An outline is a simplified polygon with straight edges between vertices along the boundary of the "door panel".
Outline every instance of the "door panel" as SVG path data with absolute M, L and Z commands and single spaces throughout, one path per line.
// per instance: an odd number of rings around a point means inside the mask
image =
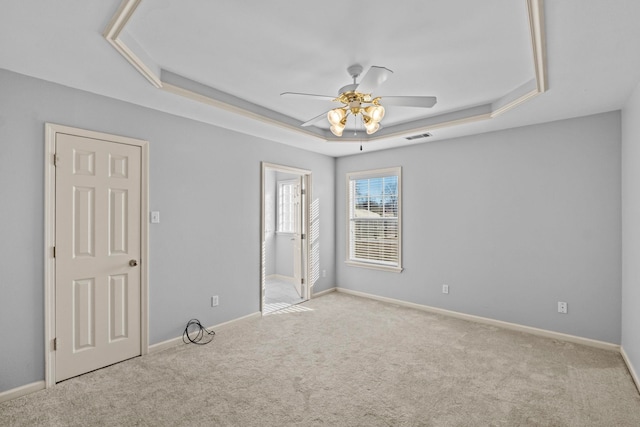
M 59 133 L 56 137 L 56 282 L 55 286 L 56 308 L 56 382 L 141 354 L 140 325 L 140 273 L 141 236 L 140 231 L 141 147 Z M 135 260 L 137 265 L 130 265 L 129 260 Z
M 73 326 L 73 350 L 75 352 L 95 347 L 95 281 L 92 277 L 91 279 L 74 280 L 72 286 L 73 299 L 72 302 L 73 318 L 76 319 Z
M 301 203 L 302 199 L 301 194 L 302 186 L 301 184 L 302 178 L 298 176 L 298 181 L 294 189 L 293 207 L 294 217 L 293 255 L 294 285 L 298 295 L 302 297 L 302 223 L 301 219 L 302 211 L 302 207 Z

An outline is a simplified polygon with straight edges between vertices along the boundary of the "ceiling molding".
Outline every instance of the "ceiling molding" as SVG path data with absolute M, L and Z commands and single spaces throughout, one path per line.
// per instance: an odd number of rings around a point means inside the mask
M 132 65 L 152 84 L 157 88 L 161 88 L 162 84 L 159 73 L 153 71 L 152 68 L 156 69 L 158 67 L 150 67 L 148 64 L 150 58 L 144 58 L 148 61 L 146 63 L 128 47 L 121 36 L 124 36 L 124 30 L 130 19 L 142 0 L 123 0 L 115 14 L 105 29 L 103 33 L 104 38 Z M 129 45 L 131 45 L 131 40 L 128 41 Z
M 263 122 L 299 132 L 301 131 L 307 135 L 326 140 L 325 130 L 317 128 L 305 128 L 301 129 L 298 121 L 290 117 L 237 97 L 230 94 L 202 84 L 166 70 L 162 70 L 160 74 L 164 90 L 197 101 L 210 105 Z
M 491 118 L 492 110 L 491 103 L 478 106 L 462 109 L 405 123 L 382 129 L 362 142 L 370 142 L 392 138 L 407 136 L 418 133 L 423 133 L 440 128 L 474 122 Z M 340 138 L 333 138 L 329 142 L 340 142 L 344 141 L 353 142 L 361 142 L 361 138 L 351 138 L 347 135 Z
M 103 33 L 104 37 L 119 53 L 155 87 L 177 95 L 256 120 L 315 138 L 320 141 L 335 142 L 371 142 L 431 131 L 436 129 L 494 118 L 516 107 L 547 90 L 546 50 L 544 28 L 544 0 L 526 0 L 534 68 L 534 78 L 489 104 L 475 107 L 465 108 L 451 112 L 410 121 L 383 128 L 375 134 L 362 138 L 336 137 L 326 129 L 315 127 L 302 127 L 301 121 L 229 94 L 162 69 L 126 31 L 126 27 L 142 0 L 121 0 L 123 1 Z
M 303 129 L 299 129 L 299 126 L 291 125 L 281 121 L 271 119 L 261 114 L 252 112 L 248 110 L 203 94 L 167 82 L 163 82 L 162 90 L 196 101 L 239 114 L 249 118 L 288 129 L 297 132 L 301 132 L 307 135 L 315 137 L 323 141 L 327 141 L 324 137 L 315 133 Z
M 538 92 L 543 94 L 548 88 L 547 84 L 546 61 L 546 44 L 544 28 L 544 0 L 527 0 L 527 7 L 529 19 L 529 24 L 531 32 L 532 49 L 533 53 L 535 73 Z

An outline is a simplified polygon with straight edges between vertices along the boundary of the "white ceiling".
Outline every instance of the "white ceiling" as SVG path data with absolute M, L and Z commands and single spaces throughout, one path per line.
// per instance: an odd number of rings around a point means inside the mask
M 156 88 L 107 42 L 103 34 L 121 4 L 120 0 L 34 0 L 21 2 L 0 0 L 0 67 L 5 69 L 333 156 L 358 153 L 360 142 L 326 142 L 365 138 L 362 131 L 345 130 L 345 139 L 333 138 L 323 120 L 309 133 L 298 125 L 336 106 L 332 102 L 283 98 L 280 93 L 288 91 L 336 96 L 339 88 L 352 82 L 345 69 L 353 64 L 384 66 L 395 72 L 373 95 L 379 96 L 392 95 L 423 95 L 439 97 L 435 108 L 427 109 L 388 106 L 379 138 L 366 142 L 364 150 L 370 151 L 412 144 L 403 137 L 430 130 L 431 141 L 619 109 L 640 79 L 640 1 L 634 0 L 547 0 L 544 4 L 547 91 L 496 117 L 467 124 L 430 129 L 424 127 L 425 121 L 472 107 L 488 105 L 516 91 L 518 87 L 536 79 L 528 12 L 526 0 L 406 0 L 401 3 L 381 0 L 304 2 L 298 0 L 246 1 L 231 0 L 207 1 L 143 0 L 136 6 L 119 39 L 164 80 L 190 88 L 213 102 L 202 102 Z M 218 99 L 236 106 L 230 107 L 214 102 Z M 253 111 L 249 115 L 237 106 Z

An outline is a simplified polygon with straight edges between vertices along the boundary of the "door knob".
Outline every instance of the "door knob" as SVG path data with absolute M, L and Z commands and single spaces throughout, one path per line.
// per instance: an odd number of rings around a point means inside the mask
M 129 261 L 129 266 L 134 267 L 138 265 L 138 261 L 134 259 L 133 259 Z

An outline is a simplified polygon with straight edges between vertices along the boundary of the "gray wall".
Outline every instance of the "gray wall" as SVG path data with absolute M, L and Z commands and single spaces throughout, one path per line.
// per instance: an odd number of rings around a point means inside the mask
M 335 285 L 334 250 L 334 194 L 335 160 L 331 158 L 85 92 L 0 70 L 0 278 L 0 392 L 44 379 L 43 256 L 44 184 L 44 123 L 48 122 L 150 140 L 150 209 L 161 211 L 161 224 L 150 224 L 150 344 L 180 336 L 187 321 L 195 316 L 208 326 L 259 311 L 260 302 L 260 181 L 261 161 L 293 166 L 313 171 L 313 197 L 320 199 L 321 261 L 329 273 L 315 284 L 316 292 Z M 210 308 L 211 295 L 220 295 L 220 307 Z
M 636 373 L 640 373 L 640 209 L 640 84 L 632 94 L 622 111 L 622 228 L 623 232 L 622 245 L 622 346 L 630 361 Z
M 260 161 L 313 170 L 313 197 L 320 200 L 320 268 L 328 273 L 315 284 L 315 293 L 337 285 L 360 291 L 615 343 L 621 342 L 636 367 L 640 366 L 640 316 L 636 307 L 640 296 L 640 220 L 639 126 L 640 96 L 638 89 L 623 112 L 621 137 L 620 112 L 605 114 L 379 152 L 359 154 L 337 160 L 134 105 L 0 70 L 0 317 L 0 392 L 44 379 L 43 256 L 44 122 L 50 122 L 150 140 L 150 209 L 161 211 L 161 224 L 150 224 L 150 338 L 151 344 L 179 336 L 186 321 L 196 316 L 206 324 L 216 324 L 259 310 Z M 345 172 L 390 166 L 403 166 L 404 273 L 396 274 L 345 266 Z M 569 315 L 559 315 L 555 309 L 557 300 L 569 302 Z M 621 214 L 624 219 L 624 264 L 621 272 Z M 621 138 L 623 158 L 624 204 L 621 210 Z M 209 296 L 220 295 L 220 307 L 209 308 Z M 441 284 L 450 284 L 450 295 L 441 294 Z M 223 207 L 233 206 L 231 215 Z
M 336 178 L 336 259 L 338 285 L 348 289 L 613 343 L 620 343 L 621 289 L 621 264 L 620 112 L 604 114 L 378 152 L 360 154 L 337 159 Z M 403 181 L 403 273 L 384 272 L 345 265 L 345 176 L 346 172 L 402 165 Z M 557 301 L 568 301 L 569 315 L 557 314 Z M 449 295 L 441 294 L 441 284 L 449 284 Z

